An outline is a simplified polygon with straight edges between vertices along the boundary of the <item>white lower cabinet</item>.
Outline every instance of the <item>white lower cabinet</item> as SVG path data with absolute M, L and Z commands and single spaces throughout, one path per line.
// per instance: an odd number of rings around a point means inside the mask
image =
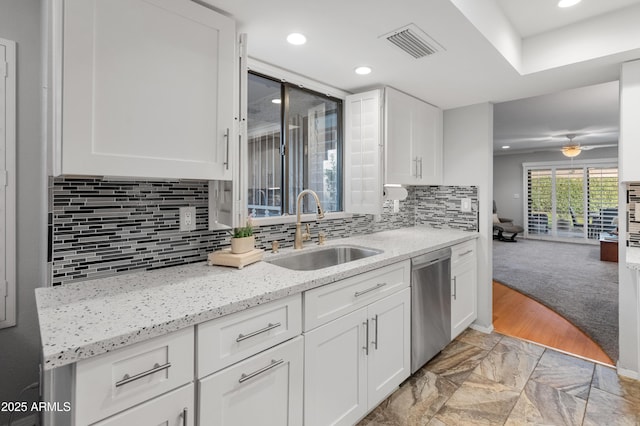
M 159 425 L 174 426 L 192 426 L 195 424 L 194 395 L 194 385 L 190 384 L 181 388 L 168 393 L 116 415 L 93 425 L 98 426 L 125 426 L 138 425 L 142 426 L 146 425 L 151 426 Z
M 166 406 L 171 391 L 193 382 L 194 360 L 194 327 L 184 329 L 129 346 L 91 358 L 79 361 L 75 366 L 74 391 L 74 425 L 78 426 L 92 424 L 133 407 L 154 406 L 157 397 L 162 396 Z M 110 418 L 106 424 L 126 424 L 155 425 L 162 422 L 112 423 Z M 115 419 L 138 415 L 128 412 Z M 177 405 L 184 405 L 181 400 Z
M 391 393 L 410 373 L 410 289 L 406 288 L 396 293 L 334 320 L 305 334 L 305 372 L 304 401 L 305 425 L 352 425 Z
M 477 262 L 475 248 L 475 239 L 452 247 L 452 253 L 451 276 L 452 281 L 451 326 L 452 340 L 468 327 L 477 317 Z
M 410 375 L 410 288 L 404 290 L 370 305 L 368 309 L 370 319 L 368 369 L 368 408 L 373 408 L 394 390 L 404 380 Z
M 199 385 L 199 402 L 198 425 L 209 426 L 223 425 L 230 426 L 258 425 L 265 426 L 288 426 L 303 425 L 303 402 L 302 398 L 303 386 L 303 338 L 299 336 L 200 380 Z

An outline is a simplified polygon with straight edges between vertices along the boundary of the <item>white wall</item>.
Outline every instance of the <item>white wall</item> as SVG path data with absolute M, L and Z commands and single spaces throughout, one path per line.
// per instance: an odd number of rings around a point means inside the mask
M 472 185 L 478 187 L 479 209 L 479 227 L 480 237 L 478 241 L 478 318 L 475 323 L 477 327 L 485 331 L 492 330 L 492 230 L 493 164 L 493 105 L 488 103 L 473 105 L 444 111 L 444 185 Z
M 46 207 L 45 203 L 46 181 L 44 162 L 44 151 L 41 141 L 41 24 L 40 18 L 41 0 L 5 0 L 0 3 L 0 37 L 17 41 L 17 171 L 17 326 L 0 330 L 0 401 L 16 401 L 21 389 L 38 380 L 38 370 L 40 347 L 39 331 L 36 313 L 34 288 L 45 285 L 46 255 Z M 30 390 L 19 400 L 30 401 L 38 399 L 38 392 Z M 0 412 L 0 424 L 6 424 L 9 413 Z
M 523 207 L 523 197 L 526 197 L 526 193 L 523 193 L 523 169 L 522 164 L 528 162 L 561 161 L 569 160 L 559 152 L 541 152 L 522 154 L 500 155 L 494 156 L 493 165 L 493 195 L 497 205 L 499 216 L 513 219 L 516 224 L 523 225 L 524 216 Z M 576 158 L 580 160 L 608 158 L 618 158 L 617 148 L 603 148 L 588 151 L 584 151 Z M 519 199 L 513 196 L 518 193 Z

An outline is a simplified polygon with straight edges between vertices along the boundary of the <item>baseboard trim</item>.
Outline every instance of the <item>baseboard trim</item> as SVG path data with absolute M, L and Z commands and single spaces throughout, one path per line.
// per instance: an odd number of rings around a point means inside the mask
M 640 373 L 636 371 L 627 369 L 620 367 L 618 363 L 616 366 L 617 370 L 617 373 L 621 376 L 630 378 L 636 380 L 640 380 Z
M 38 414 L 31 414 L 31 415 L 14 420 L 13 421 L 11 426 L 38 426 L 40 425 L 40 421 L 39 416 Z
M 478 324 L 474 323 L 470 325 L 470 328 L 483 333 L 488 334 L 492 333 L 494 330 L 493 324 L 487 327 L 488 326 L 482 326 Z

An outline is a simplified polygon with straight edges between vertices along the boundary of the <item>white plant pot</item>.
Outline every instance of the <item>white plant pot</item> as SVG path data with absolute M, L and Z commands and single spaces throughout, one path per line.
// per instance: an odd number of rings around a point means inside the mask
M 255 236 L 252 236 L 240 238 L 231 238 L 231 252 L 235 254 L 239 254 L 248 252 L 254 249 L 255 245 Z

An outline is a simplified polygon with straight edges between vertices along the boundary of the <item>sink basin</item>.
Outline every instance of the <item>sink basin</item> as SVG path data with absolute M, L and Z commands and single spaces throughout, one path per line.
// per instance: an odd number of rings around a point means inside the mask
M 289 269 L 304 271 L 316 270 L 361 259 L 379 254 L 384 251 L 380 250 L 355 246 L 333 246 L 325 248 L 298 252 L 266 261 L 269 263 Z

